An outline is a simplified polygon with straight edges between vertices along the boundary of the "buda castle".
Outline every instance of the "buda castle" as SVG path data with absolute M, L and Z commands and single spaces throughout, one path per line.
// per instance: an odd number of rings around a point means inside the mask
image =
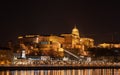
M 77 49 L 77 53 L 81 54 L 79 55 L 84 55 L 88 54 L 86 52 L 87 48 L 95 47 L 94 46 L 94 40 L 91 38 L 82 38 L 80 35 L 78 28 L 75 25 L 73 29 L 72 28 L 72 33 L 68 34 L 61 34 L 57 36 L 58 35 L 31 35 L 19 36 L 18 38 L 20 46 L 20 48 L 25 50 L 26 52 L 26 54 L 30 54 L 33 53 L 37 55 L 39 55 L 39 53 L 44 54 L 42 55 L 47 55 L 52 53 L 53 52 L 57 52 L 57 54 L 58 56 L 60 52 L 60 56 L 64 56 L 64 50 L 67 49 L 65 50 L 70 50 L 74 52 L 76 52 Z

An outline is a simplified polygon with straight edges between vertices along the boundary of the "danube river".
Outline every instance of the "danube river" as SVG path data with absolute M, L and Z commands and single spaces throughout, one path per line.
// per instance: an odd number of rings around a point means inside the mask
M 65 70 L 12 70 L 14 71 L 8 70 L 4 70 L 0 71 L 0 75 L 120 75 L 120 69 L 75 69 L 77 70 L 73 69 L 69 69 L 71 70 L 67 69 Z

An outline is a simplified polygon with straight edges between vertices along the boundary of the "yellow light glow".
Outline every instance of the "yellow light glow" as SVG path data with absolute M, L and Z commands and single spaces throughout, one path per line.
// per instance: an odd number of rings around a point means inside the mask
M 23 37 L 23 36 L 19 36 L 18 39 L 24 38 Z

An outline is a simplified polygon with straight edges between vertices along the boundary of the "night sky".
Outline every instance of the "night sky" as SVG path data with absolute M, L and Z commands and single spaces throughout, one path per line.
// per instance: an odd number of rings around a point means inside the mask
M 10 40 L 15 41 L 17 40 L 17 36 L 21 35 L 32 34 L 46 34 L 44 35 L 50 34 L 54 34 L 71 33 L 72 29 L 76 23 L 78 28 L 82 37 L 89 37 L 95 39 L 96 44 L 97 43 L 100 43 L 108 41 L 112 41 L 112 40 L 120 42 L 120 13 L 119 2 L 101 1 L 90 1 L 92 0 L 87 1 L 83 0 L 79 1 L 80 2 L 74 0 L 72 1 L 63 1 L 59 0 L 53 1 L 51 0 L 47 1 L 43 0 L 39 0 L 39 2 L 34 0 L 32 1 L 25 1 L 19 0 L 21 1 L 14 2 L 10 1 L 10 2 L 3 1 L 5 2 L 0 2 L 0 36 L 0 43 L 2 43 L 6 42 Z

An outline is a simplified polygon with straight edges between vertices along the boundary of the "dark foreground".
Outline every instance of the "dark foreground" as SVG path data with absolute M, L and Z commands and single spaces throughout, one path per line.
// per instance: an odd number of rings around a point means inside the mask
M 0 70 L 61 70 L 74 69 L 120 69 L 120 66 L 114 66 L 116 65 L 112 66 L 93 66 L 95 65 L 91 66 L 86 66 L 72 65 L 32 65 L 34 66 L 30 65 L 29 66 L 25 65 L 18 65 L 20 66 L 16 65 L 12 66 L 7 66 L 1 65 L 0 68 Z

